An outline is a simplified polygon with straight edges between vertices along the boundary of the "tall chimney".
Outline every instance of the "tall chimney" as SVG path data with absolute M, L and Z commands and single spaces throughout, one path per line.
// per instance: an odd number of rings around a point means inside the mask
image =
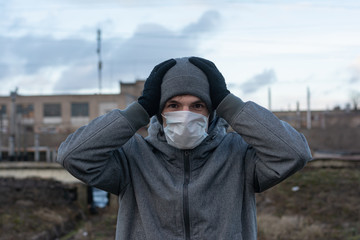
M 271 98 L 271 89 L 269 86 L 268 91 L 268 109 L 270 112 L 272 107 Z
M 307 129 L 311 129 L 311 116 L 310 101 L 310 90 L 308 86 L 307 89 Z

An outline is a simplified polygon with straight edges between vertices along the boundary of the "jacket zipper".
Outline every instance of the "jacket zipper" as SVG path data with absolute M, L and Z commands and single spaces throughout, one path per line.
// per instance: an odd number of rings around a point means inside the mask
M 183 212 L 185 231 L 185 238 L 186 240 L 190 240 L 190 226 L 189 207 L 188 187 L 188 186 L 190 179 L 190 167 L 189 152 L 187 151 L 185 151 L 184 168 L 184 175 L 183 194 Z

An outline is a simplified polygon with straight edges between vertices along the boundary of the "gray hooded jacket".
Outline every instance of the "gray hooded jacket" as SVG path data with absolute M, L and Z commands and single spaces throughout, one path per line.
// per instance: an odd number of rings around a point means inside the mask
M 153 117 L 149 129 L 149 136 L 145 139 L 135 132 L 149 122 L 149 117 L 141 105 L 135 102 L 124 110 L 116 110 L 95 119 L 89 124 L 79 129 L 68 137 L 60 146 L 57 160 L 74 176 L 88 184 L 110 192 L 119 196 L 119 204 L 116 239 L 178 240 L 182 239 L 231 240 L 239 239 L 255 240 L 257 231 L 256 216 L 255 193 L 263 191 L 273 186 L 303 167 L 311 158 L 310 150 L 304 137 L 285 122 L 279 120 L 269 111 L 252 102 L 245 103 L 230 93 L 217 108 L 218 118 L 215 118 L 209 130 L 209 136 L 197 147 L 191 150 L 180 150 L 168 145 L 162 132 L 162 127 Z M 227 122 L 235 132 L 226 133 Z

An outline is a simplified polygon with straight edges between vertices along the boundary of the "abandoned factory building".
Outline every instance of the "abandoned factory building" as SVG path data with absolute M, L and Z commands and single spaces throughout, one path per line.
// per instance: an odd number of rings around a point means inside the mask
M 132 102 L 137 100 L 141 93 L 144 85 L 144 80 L 138 80 L 133 83 L 126 83 L 120 82 L 120 92 L 115 94 L 71 95 L 47 95 L 25 96 L 12 93 L 10 96 L 0 96 L 0 159 L 8 159 L 10 154 L 16 160 L 54 161 L 59 144 L 72 132 L 81 126 L 86 124 L 93 119 L 114 109 L 123 109 Z M 343 128 L 350 129 L 348 133 L 352 133 L 354 128 L 359 132 L 360 124 L 360 115 L 359 111 L 347 111 L 288 111 L 274 112 L 279 118 L 288 122 L 293 126 L 312 138 L 308 143 L 316 145 L 314 139 L 316 135 L 314 132 L 310 135 L 310 129 L 320 131 Z M 147 128 L 139 129 L 139 133 L 145 136 Z

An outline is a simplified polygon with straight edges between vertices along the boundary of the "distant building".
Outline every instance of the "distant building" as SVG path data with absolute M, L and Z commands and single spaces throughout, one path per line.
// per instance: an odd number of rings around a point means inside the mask
M 9 153 L 15 152 L 17 160 L 55 161 L 57 149 L 62 141 L 72 132 L 78 128 L 88 123 L 93 119 L 114 109 L 124 109 L 141 95 L 145 80 L 138 80 L 134 83 L 126 83 L 120 82 L 120 92 L 115 94 L 71 95 L 48 95 L 26 96 L 20 95 L 0 96 L 0 159 L 8 159 Z M 307 111 L 288 111 L 274 112 L 274 114 L 305 134 L 313 148 L 335 148 L 339 146 L 343 149 L 359 149 L 360 144 L 353 140 L 358 139 L 360 126 L 360 111 L 311 111 L 311 129 L 307 129 Z M 147 133 L 147 128 L 145 127 L 138 131 L 144 137 Z
M 16 159 L 21 155 L 25 155 L 32 154 L 30 160 L 35 158 L 35 149 L 38 149 L 48 156 L 40 156 L 40 158 L 49 160 L 52 151 L 55 151 L 59 145 L 66 137 L 70 133 L 74 131 L 78 128 L 88 123 L 93 119 L 114 109 L 123 109 L 139 97 L 143 89 L 145 80 L 138 80 L 134 83 L 126 83 L 120 82 L 120 90 L 119 94 L 68 95 L 45 95 L 25 96 L 21 95 L 11 96 L 0 96 L 0 158 L 6 159 L 9 152 L 9 146 L 15 145 Z M 140 133 L 146 134 L 146 129 L 141 129 Z
M 144 80 L 139 80 L 134 83 L 124 83 L 120 82 L 120 94 L 104 94 L 82 95 L 43 95 L 29 96 L 17 95 L 15 102 L 16 110 L 15 119 L 12 119 L 12 100 L 10 96 L 0 97 L 0 111 L 2 122 L 2 132 L 8 133 L 10 130 L 11 121 L 15 121 L 16 126 L 20 125 L 30 132 L 39 133 L 68 133 L 73 131 L 79 127 L 86 124 L 91 120 L 112 110 L 117 108 L 124 109 L 127 105 L 136 100 L 141 93 L 144 84 Z
M 333 111 L 311 111 L 311 129 L 320 129 L 343 128 L 360 128 L 360 111 L 352 111 L 346 110 L 342 111 L 341 110 Z M 287 122 L 294 127 L 298 129 L 303 129 L 307 127 L 307 111 L 281 111 L 279 112 L 273 112 L 276 116 L 283 120 Z

